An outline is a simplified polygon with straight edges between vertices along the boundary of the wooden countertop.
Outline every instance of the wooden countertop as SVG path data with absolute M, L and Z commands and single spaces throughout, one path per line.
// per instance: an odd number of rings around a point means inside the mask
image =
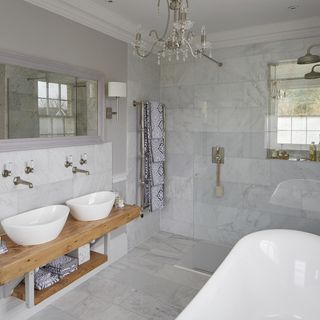
M 63 230 L 57 239 L 44 244 L 33 246 L 23 246 L 17 245 L 6 236 L 3 236 L 9 250 L 6 254 L 0 255 L 0 286 L 53 260 L 74 250 L 91 241 L 96 239 L 117 228 L 139 217 L 140 213 L 140 207 L 132 205 L 127 205 L 121 209 L 113 209 L 107 218 L 95 221 L 85 222 L 77 221 L 70 214 Z

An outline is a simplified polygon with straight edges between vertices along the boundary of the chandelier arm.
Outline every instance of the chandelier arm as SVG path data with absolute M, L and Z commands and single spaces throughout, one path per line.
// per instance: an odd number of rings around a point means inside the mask
M 153 50 L 156 45 L 159 41 L 155 41 L 151 47 L 151 48 L 148 52 L 144 54 L 140 53 L 140 48 L 136 46 L 135 45 L 135 50 L 138 56 L 142 58 L 146 58 L 152 54 L 153 52 Z
M 189 41 L 185 40 L 185 42 L 188 46 L 193 57 L 196 58 L 200 55 L 204 56 L 206 58 L 215 63 L 220 67 L 224 64 L 212 58 L 205 53 L 204 50 L 202 50 L 198 49 L 194 51 Z
M 167 4 L 168 12 L 167 17 L 167 21 L 164 33 L 163 33 L 162 37 L 159 37 L 157 32 L 156 30 L 152 30 L 149 32 L 149 36 L 152 36 L 150 35 L 155 34 L 157 40 L 152 44 L 151 48 L 147 53 L 143 54 L 141 54 L 139 49 L 136 45 L 135 49 L 138 56 L 142 58 L 145 58 L 151 55 L 153 52 L 154 47 L 160 42 L 163 41 L 167 34 L 169 28 L 170 22 L 170 7 L 169 0 L 166 0 Z M 159 4 L 160 2 L 160 0 L 159 0 Z
M 216 60 L 204 53 L 205 52 L 200 51 L 200 54 L 210 60 L 217 64 L 219 67 L 222 67 L 223 65 L 224 64 Z
M 193 57 L 196 58 L 199 56 L 200 52 L 200 50 L 198 50 L 194 51 L 189 41 L 185 39 L 186 40 L 184 40 L 187 45 L 188 46 Z

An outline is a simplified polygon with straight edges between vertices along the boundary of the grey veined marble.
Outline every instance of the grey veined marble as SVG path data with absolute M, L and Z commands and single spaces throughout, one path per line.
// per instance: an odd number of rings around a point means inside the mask
M 214 55 L 224 63 L 221 68 L 206 60 L 168 63 L 161 66 L 161 100 L 167 104 L 167 149 L 168 153 L 166 191 L 168 202 L 166 208 L 162 211 L 160 224 L 161 230 L 227 245 L 232 245 L 244 235 L 258 230 L 272 228 L 289 228 L 312 232 L 320 235 L 320 212 L 313 210 L 318 206 L 319 190 L 315 184 L 307 186 L 300 181 L 300 188 L 288 183 L 282 184 L 277 196 L 273 195 L 278 185 L 284 181 L 295 179 L 320 180 L 320 163 L 313 163 L 271 160 L 266 159 L 265 138 L 265 123 L 268 112 L 268 64 L 287 59 L 294 59 L 305 51 L 309 45 L 315 43 L 315 39 L 298 39 L 284 41 L 216 49 Z M 221 199 L 215 196 L 216 167 L 211 160 L 211 148 L 219 145 L 225 147 L 225 162 L 221 167 L 221 182 L 224 188 L 224 195 Z M 284 197 L 292 196 L 290 201 L 284 201 Z
M 161 232 L 156 234 L 151 238 L 143 243 L 117 262 L 111 265 L 46 308 L 31 318 L 32 320 L 49 319 L 70 320 L 74 319 L 111 320 L 174 320 L 182 310 L 198 292 L 208 279 L 207 276 L 187 271 L 174 267 L 194 243 L 192 239 Z

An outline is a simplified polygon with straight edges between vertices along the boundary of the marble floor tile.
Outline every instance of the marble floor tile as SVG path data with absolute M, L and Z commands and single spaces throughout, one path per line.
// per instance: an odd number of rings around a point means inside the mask
M 181 311 L 179 308 L 163 303 L 149 295 L 141 291 L 135 290 L 136 291 L 122 303 L 122 307 L 137 313 L 151 320 L 166 320 L 175 319 Z
M 178 315 L 197 293 L 209 278 L 205 276 L 174 267 L 181 258 L 197 241 L 184 237 L 164 232 L 160 232 L 131 251 L 127 255 L 103 270 L 50 305 L 31 319 L 36 320 L 44 319 L 53 320 L 73 320 L 78 319 L 85 320 L 166 320 L 175 319 Z
M 35 315 L 28 319 L 33 320 L 75 320 L 77 319 L 68 314 L 55 307 L 51 306 L 49 306 L 43 310 L 39 312 Z
M 123 307 L 116 305 L 112 305 L 111 307 L 107 309 L 105 315 L 105 319 L 120 320 L 146 320 L 149 319 L 138 314 L 132 312 L 123 308 Z

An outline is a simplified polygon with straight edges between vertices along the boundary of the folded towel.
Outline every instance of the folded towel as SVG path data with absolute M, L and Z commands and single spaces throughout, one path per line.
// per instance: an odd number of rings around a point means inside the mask
M 155 210 L 162 209 L 164 206 L 164 186 L 163 184 L 161 185 L 155 186 L 151 188 L 151 193 L 152 201 L 151 203 L 152 207 L 152 211 Z
M 164 162 L 165 160 L 165 144 L 164 139 L 152 139 L 151 142 L 152 161 L 153 162 Z
M 63 256 L 54 260 L 45 266 L 44 269 L 49 272 L 50 272 L 59 276 L 59 278 L 62 278 L 78 269 L 78 261 L 76 258 L 68 256 Z
M 163 162 L 160 162 L 156 163 L 152 163 L 152 186 L 155 186 L 166 183 L 165 182 L 164 179 L 164 164 Z
M 60 281 L 58 275 L 52 274 L 48 271 L 44 270 L 44 268 L 40 268 L 35 274 L 34 285 L 37 290 L 42 290 L 47 288 Z
M 152 101 L 149 103 L 151 104 L 150 108 L 151 126 L 151 138 L 154 139 L 163 139 L 165 135 L 164 118 L 164 105 L 158 102 Z

